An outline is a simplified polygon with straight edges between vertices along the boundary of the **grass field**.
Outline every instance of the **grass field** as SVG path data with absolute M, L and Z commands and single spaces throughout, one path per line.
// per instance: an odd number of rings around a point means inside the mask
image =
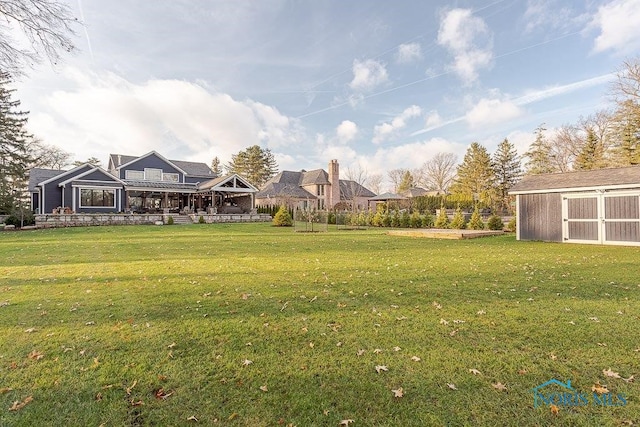
M 640 248 L 517 242 L 512 235 L 460 241 L 391 237 L 381 229 L 304 234 L 262 224 L 143 227 L 100 227 L 0 233 L 0 426 L 76 425 L 80 426 L 205 425 L 258 426 L 453 426 L 638 425 L 640 421 L 640 388 L 631 376 L 640 374 Z M 534 388 L 553 378 L 574 388 L 562 405 L 564 388 L 552 384 L 542 391 L 557 404 L 534 405 Z

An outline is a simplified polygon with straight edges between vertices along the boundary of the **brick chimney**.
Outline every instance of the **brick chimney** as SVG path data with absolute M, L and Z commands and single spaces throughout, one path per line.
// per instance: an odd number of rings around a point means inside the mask
M 328 209 L 332 209 L 336 204 L 340 202 L 339 170 L 338 160 L 334 159 L 329 162 L 328 171 L 328 178 L 330 185 L 330 187 L 326 189 L 325 193 L 327 198 L 326 205 Z

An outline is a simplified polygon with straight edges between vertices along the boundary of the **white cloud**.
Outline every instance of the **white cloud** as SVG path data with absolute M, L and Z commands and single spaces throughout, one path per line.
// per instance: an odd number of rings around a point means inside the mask
M 368 91 L 385 82 L 388 80 L 388 75 L 385 64 L 371 59 L 361 61 L 357 60 L 354 60 L 352 69 L 354 77 L 349 85 L 353 90 L 362 91 Z
M 418 117 L 423 113 L 420 107 L 416 105 L 412 105 L 404 110 L 402 113 L 395 117 L 390 121 L 374 127 L 374 135 L 372 141 L 373 143 L 378 144 L 394 136 L 398 131 L 406 126 L 408 120 L 412 118 Z
M 542 32 L 547 32 L 550 30 L 559 30 L 563 32 L 573 31 L 577 28 L 582 28 L 588 19 L 588 15 L 578 13 L 572 9 L 572 5 L 563 0 L 527 0 L 527 8 L 523 16 L 523 21 L 526 23 L 525 28 L 525 32 L 530 33 L 535 31 Z
M 354 139 L 358 132 L 358 128 L 357 124 L 353 122 L 348 120 L 344 120 L 344 121 L 340 123 L 336 129 L 336 135 L 339 142 L 345 144 L 349 142 Z
M 91 73 L 69 68 L 64 75 L 69 79 L 62 89 L 39 99 L 41 106 L 30 118 L 28 129 L 47 143 L 55 145 L 76 154 L 76 158 L 83 159 L 93 156 L 105 159 L 109 153 L 140 155 L 154 149 L 168 157 L 207 162 L 216 155 L 223 161 L 230 160 L 231 155 L 251 145 L 257 144 L 269 148 L 283 148 L 303 140 L 303 131 L 298 122 L 281 114 L 273 107 L 250 100 L 238 101 L 223 93 L 213 93 L 194 83 L 176 80 L 150 80 L 141 84 L 134 84 L 112 73 Z
M 479 70 L 490 66 L 493 60 L 492 43 L 492 33 L 482 18 L 473 16 L 471 9 L 454 9 L 442 14 L 438 36 L 438 43 L 448 49 L 454 58 L 450 67 L 465 83 L 470 84 L 477 80 Z
M 435 128 L 439 126 L 443 123 L 443 120 L 439 113 L 435 110 L 433 110 L 428 113 L 425 123 L 426 128 Z
M 471 128 L 478 128 L 485 125 L 491 125 L 504 122 L 516 118 L 523 114 L 522 110 L 510 100 L 490 99 L 483 98 L 469 111 L 467 113 L 465 117 Z
M 622 54 L 629 54 L 637 52 L 640 47 L 640 0 L 615 0 L 607 4 L 600 6 L 591 23 L 591 26 L 598 28 L 600 33 L 595 40 L 594 49 L 595 52 L 602 52 L 608 50 L 612 50 Z
M 396 57 L 398 63 L 409 63 L 422 58 L 422 54 L 421 47 L 419 43 L 409 43 L 407 44 L 402 44 L 398 46 L 398 51 Z

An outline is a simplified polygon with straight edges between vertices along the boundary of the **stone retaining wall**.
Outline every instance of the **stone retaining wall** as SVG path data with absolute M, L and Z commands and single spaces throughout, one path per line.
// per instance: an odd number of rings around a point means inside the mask
M 168 217 L 173 215 L 153 214 L 47 214 L 43 215 L 35 215 L 36 228 L 48 228 L 90 226 L 119 225 L 143 225 L 166 224 Z M 261 222 L 267 222 L 272 220 L 271 215 L 259 214 L 225 214 L 215 215 L 203 214 L 205 215 L 191 215 L 191 219 L 194 223 L 198 223 L 200 216 L 202 216 L 206 223 Z

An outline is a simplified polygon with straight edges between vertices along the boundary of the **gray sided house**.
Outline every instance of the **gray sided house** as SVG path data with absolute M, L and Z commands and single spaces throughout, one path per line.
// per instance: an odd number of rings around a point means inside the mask
M 31 169 L 30 174 L 29 189 L 31 193 L 32 209 L 36 214 L 63 213 L 109 213 L 120 212 L 143 213 L 191 213 L 197 211 L 205 211 L 211 213 L 250 213 L 254 206 L 254 195 L 258 190 L 240 176 L 234 175 L 218 177 L 205 163 L 170 160 L 153 151 L 141 156 L 110 154 L 108 171 L 89 164 L 82 165 L 68 171 L 43 169 Z
M 309 171 L 282 171 L 269 180 L 256 195 L 256 204 L 272 206 L 285 205 L 292 208 L 312 209 L 332 209 L 340 203 L 359 209 L 367 209 L 368 199 L 376 194 L 353 180 L 343 180 L 339 178 L 339 165 L 337 160 L 330 160 L 329 165 L 329 172 L 322 169 L 317 169 Z
M 29 178 L 29 189 L 31 194 L 32 210 L 37 214 L 52 213 L 63 213 L 66 207 L 67 212 L 89 213 L 120 212 L 123 206 L 124 185 L 122 181 L 101 168 L 86 163 L 68 171 L 41 169 L 35 168 L 30 171 Z
M 517 240 L 537 240 L 557 242 L 628 245 L 640 245 L 640 166 L 526 176 L 510 190 L 510 194 L 516 196 Z

